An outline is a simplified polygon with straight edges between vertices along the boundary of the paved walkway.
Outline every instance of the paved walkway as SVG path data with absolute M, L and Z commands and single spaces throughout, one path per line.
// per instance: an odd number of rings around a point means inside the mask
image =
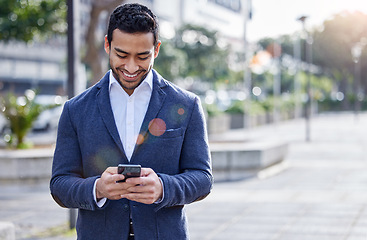
M 359 115 L 358 122 L 352 114 L 331 114 L 317 117 L 311 121 L 311 142 L 305 142 L 305 120 L 297 120 L 272 126 L 263 127 L 258 129 L 228 133 L 224 137 L 240 138 L 246 135 L 253 138 L 262 139 L 269 138 L 290 141 L 290 146 L 287 162 L 288 168 L 277 175 L 263 179 L 251 179 L 246 181 L 215 184 L 213 192 L 206 200 L 192 205 L 188 208 L 192 238 L 196 240 L 214 239 L 269 240 L 367 240 L 367 114 Z
M 192 240 L 228 239 L 255 240 L 320 240 L 328 239 L 337 240 L 367 240 L 367 114 L 360 114 L 357 119 L 350 113 L 319 115 L 311 120 L 311 142 L 305 142 L 305 121 L 301 119 L 253 129 L 232 131 L 216 137 L 223 139 L 271 139 L 290 142 L 289 153 L 281 171 L 277 168 L 258 173 L 258 177 L 241 181 L 215 183 L 213 190 L 206 200 L 187 206 L 190 231 Z M 21 186 L 0 185 L 0 221 L 10 221 L 15 223 L 17 239 L 45 239 L 49 240 L 74 239 L 76 235 L 52 237 L 40 234 L 49 227 L 62 226 L 54 229 L 55 232 L 62 232 L 68 218 L 68 211 L 57 206 L 49 196 L 47 184 Z

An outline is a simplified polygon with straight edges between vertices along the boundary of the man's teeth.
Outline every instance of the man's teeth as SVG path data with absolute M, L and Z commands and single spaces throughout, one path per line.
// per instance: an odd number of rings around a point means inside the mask
M 133 75 L 128 74 L 124 72 L 124 76 L 125 75 L 128 77 L 132 78 L 137 76 L 138 74 L 137 73 Z

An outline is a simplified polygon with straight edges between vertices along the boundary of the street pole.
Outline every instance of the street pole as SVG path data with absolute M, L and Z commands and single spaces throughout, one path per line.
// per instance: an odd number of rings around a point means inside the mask
M 74 39 L 74 7 L 73 0 L 67 0 L 67 22 L 68 26 L 67 37 L 67 64 L 68 68 L 67 83 L 67 94 L 69 99 L 73 97 L 75 89 L 74 88 L 74 79 L 75 67 L 74 60 L 75 62 L 74 55 L 75 50 Z
M 295 102 L 295 106 L 294 110 L 295 118 L 301 117 L 302 116 L 301 109 L 302 109 L 301 105 L 300 90 L 300 82 L 299 77 L 301 58 L 301 47 L 300 38 L 301 37 L 297 36 L 295 37 L 294 38 L 294 44 L 293 46 L 294 58 L 296 62 L 296 71 L 294 77 L 294 89 Z
M 310 131 L 311 111 L 311 82 L 310 61 L 311 53 L 312 52 L 308 51 L 308 45 L 307 41 L 308 37 L 308 34 L 305 27 L 305 22 L 307 18 L 307 16 L 302 16 L 296 20 L 301 21 L 302 25 L 302 28 L 304 36 L 304 47 L 303 51 L 304 53 L 305 61 L 307 64 L 307 82 L 306 89 L 307 99 L 305 107 L 305 111 L 306 129 L 306 141 L 309 142 L 310 140 Z
M 68 61 L 67 66 L 68 66 L 67 89 L 67 94 L 69 99 L 75 96 L 75 80 L 78 76 L 79 66 L 79 18 L 78 20 L 79 7 L 78 0 L 67 0 L 67 22 L 68 26 L 67 37 L 67 51 Z M 72 229 L 76 227 L 77 209 L 69 209 L 69 228 Z
M 252 73 L 250 67 L 250 63 L 252 55 L 252 51 L 249 46 L 249 42 L 247 38 L 247 22 L 251 20 L 252 2 L 251 0 L 247 0 L 244 9 L 243 7 L 244 23 L 244 27 L 243 40 L 245 56 L 245 64 L 244 68 L 243 85 L 244 91 L 246 95 L 246 99 L 248 99 L 247 103 L 245 107 L 246 108 L 250 110 L 252 103 L 252 98 L 251 100 L 252 94 Z M 247 120 L 247 113 L 246 113 L 244 118 L 243 123 L 245 127 L 250 126 Z M 244 109 L 245 113 L 247 111 Z
M 360 39 L 362 40 L 353 45 L 352 49 L 351 47 L 351 52 L 353 57 L 354 65 L 354 89 L 355 94 L 354 107 L 355 119 L 358 120 L 358 115 L 361 108 L 361 104 L 360 101 L 361 101 L 363 97 L 363 93 L 361 90 L 361 67 L 360 58 L 364 47 L 367 43 L 367 40 L 364 39 Z
M 274 123 L 278 123 L 280 119 L 279 108 L 279 104 L 281 92 L 281 66 L 280 62 L 281 50 L 281 45 L 277 39 L 273 44 L 273 52 L 276 68 L 273 78 L 273 105 L 274 103 L 273 113 Z

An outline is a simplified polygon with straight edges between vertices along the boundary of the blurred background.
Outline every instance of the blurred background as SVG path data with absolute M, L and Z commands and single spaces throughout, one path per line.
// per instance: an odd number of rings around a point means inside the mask
M 199 95 L 206 113 L 214 170 L 229 171 L 221 175 L 215 171 L 216 182 L 214 190 L 208 199 L 189 208 L 190 224 L 193 239 L 222 239 L 226 237 L 233 239 L 367 239 L 367 183 L 365 150 L 367 129 L 367 97 L 367 8 L 364 0 L 163 0 L 0 0 L 0 214 L 0 240 L 3 221 L 15 223 L 15 239 L 75 239 L 75 231 L 65 236 L 67 220 L 72 230 L 75 225 L 75 212 L 65 212 L 54 203 L 48 192 L 48 183 L 58 121 L 64 102 L 99 81 L 108 69 L 108 57 L 103 48 L 109 14 L 119 3 L 138 2 L 150 7 L 158 17 L 162 44 L 154 68 L 166 79 Z M 229 175 L 234 173 L 233 169 L 248 173 L 248 169 L 220 164 L 236 163 L 235 159 L 228 159 L 244 149 L 256 150 L 278 158 L 259 168 L 234 183 Z M 28 148 L 42 152 L 44 147 L 48 149 L 40 154 L 44 159 L 41 165 L 29 165 L 26 177 L 19 168 L 25 165 L 6 163 L 13 153 L 5 152 L 10 149 Z M 13 156 L 36 159 L 33 154 L 18 152 Z M 278 168 L 263 172 L 264 168 L 281 163 Z M 264 140 L 271 140 L 274 144 L 269 147 Z M 255 159 L 246 155 L 244 162 Z
M 261 124 L 265 121 L 278 121 L 284 118 L 294 118 L 325 111 L 360 111 L 367 107 L 365 98 L 367 67 L 367 55 L 365 49 L 367 42 L 367 11 L 362 0 L 315 1 L 267 0 L 230 0 L 226 1 L 212 0 L 147 0 L 139 1 L 151 8 L 157 15 L 160 25 L 160 37 L 163 43 L 160 54 L 155 63 L 155 68 L 167 79 L 200 95 L 210 117 L 225 114 L 239 114 L 262 120 L 241 120 L 240 127 Z M 26 89 L 37 89 L 38 94 L 72 96 L 97 82 L 108 69 L 108 59 L 103 49 L 103 40 L 110 11 L 119 4 L 132 1 L 94 0 L 69 1 L 73 11 L 67 14 L 67 0 L 1 0 L 0 21 L 0 93 L 13 92 L 21 96 Z M 68 20 L 72 25 L 68 31 Z

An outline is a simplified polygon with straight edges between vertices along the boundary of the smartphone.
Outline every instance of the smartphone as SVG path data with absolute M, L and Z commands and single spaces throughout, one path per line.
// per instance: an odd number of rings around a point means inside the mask
M 118 167 L 118 172 L 119 174 L 123 174 L 125 177 L 125 179 L 117 182 L 124 182 L 127 178 L 134 177 L 140 177 L 141 169 L 141 165 L 125 164 L 119 164 Z

